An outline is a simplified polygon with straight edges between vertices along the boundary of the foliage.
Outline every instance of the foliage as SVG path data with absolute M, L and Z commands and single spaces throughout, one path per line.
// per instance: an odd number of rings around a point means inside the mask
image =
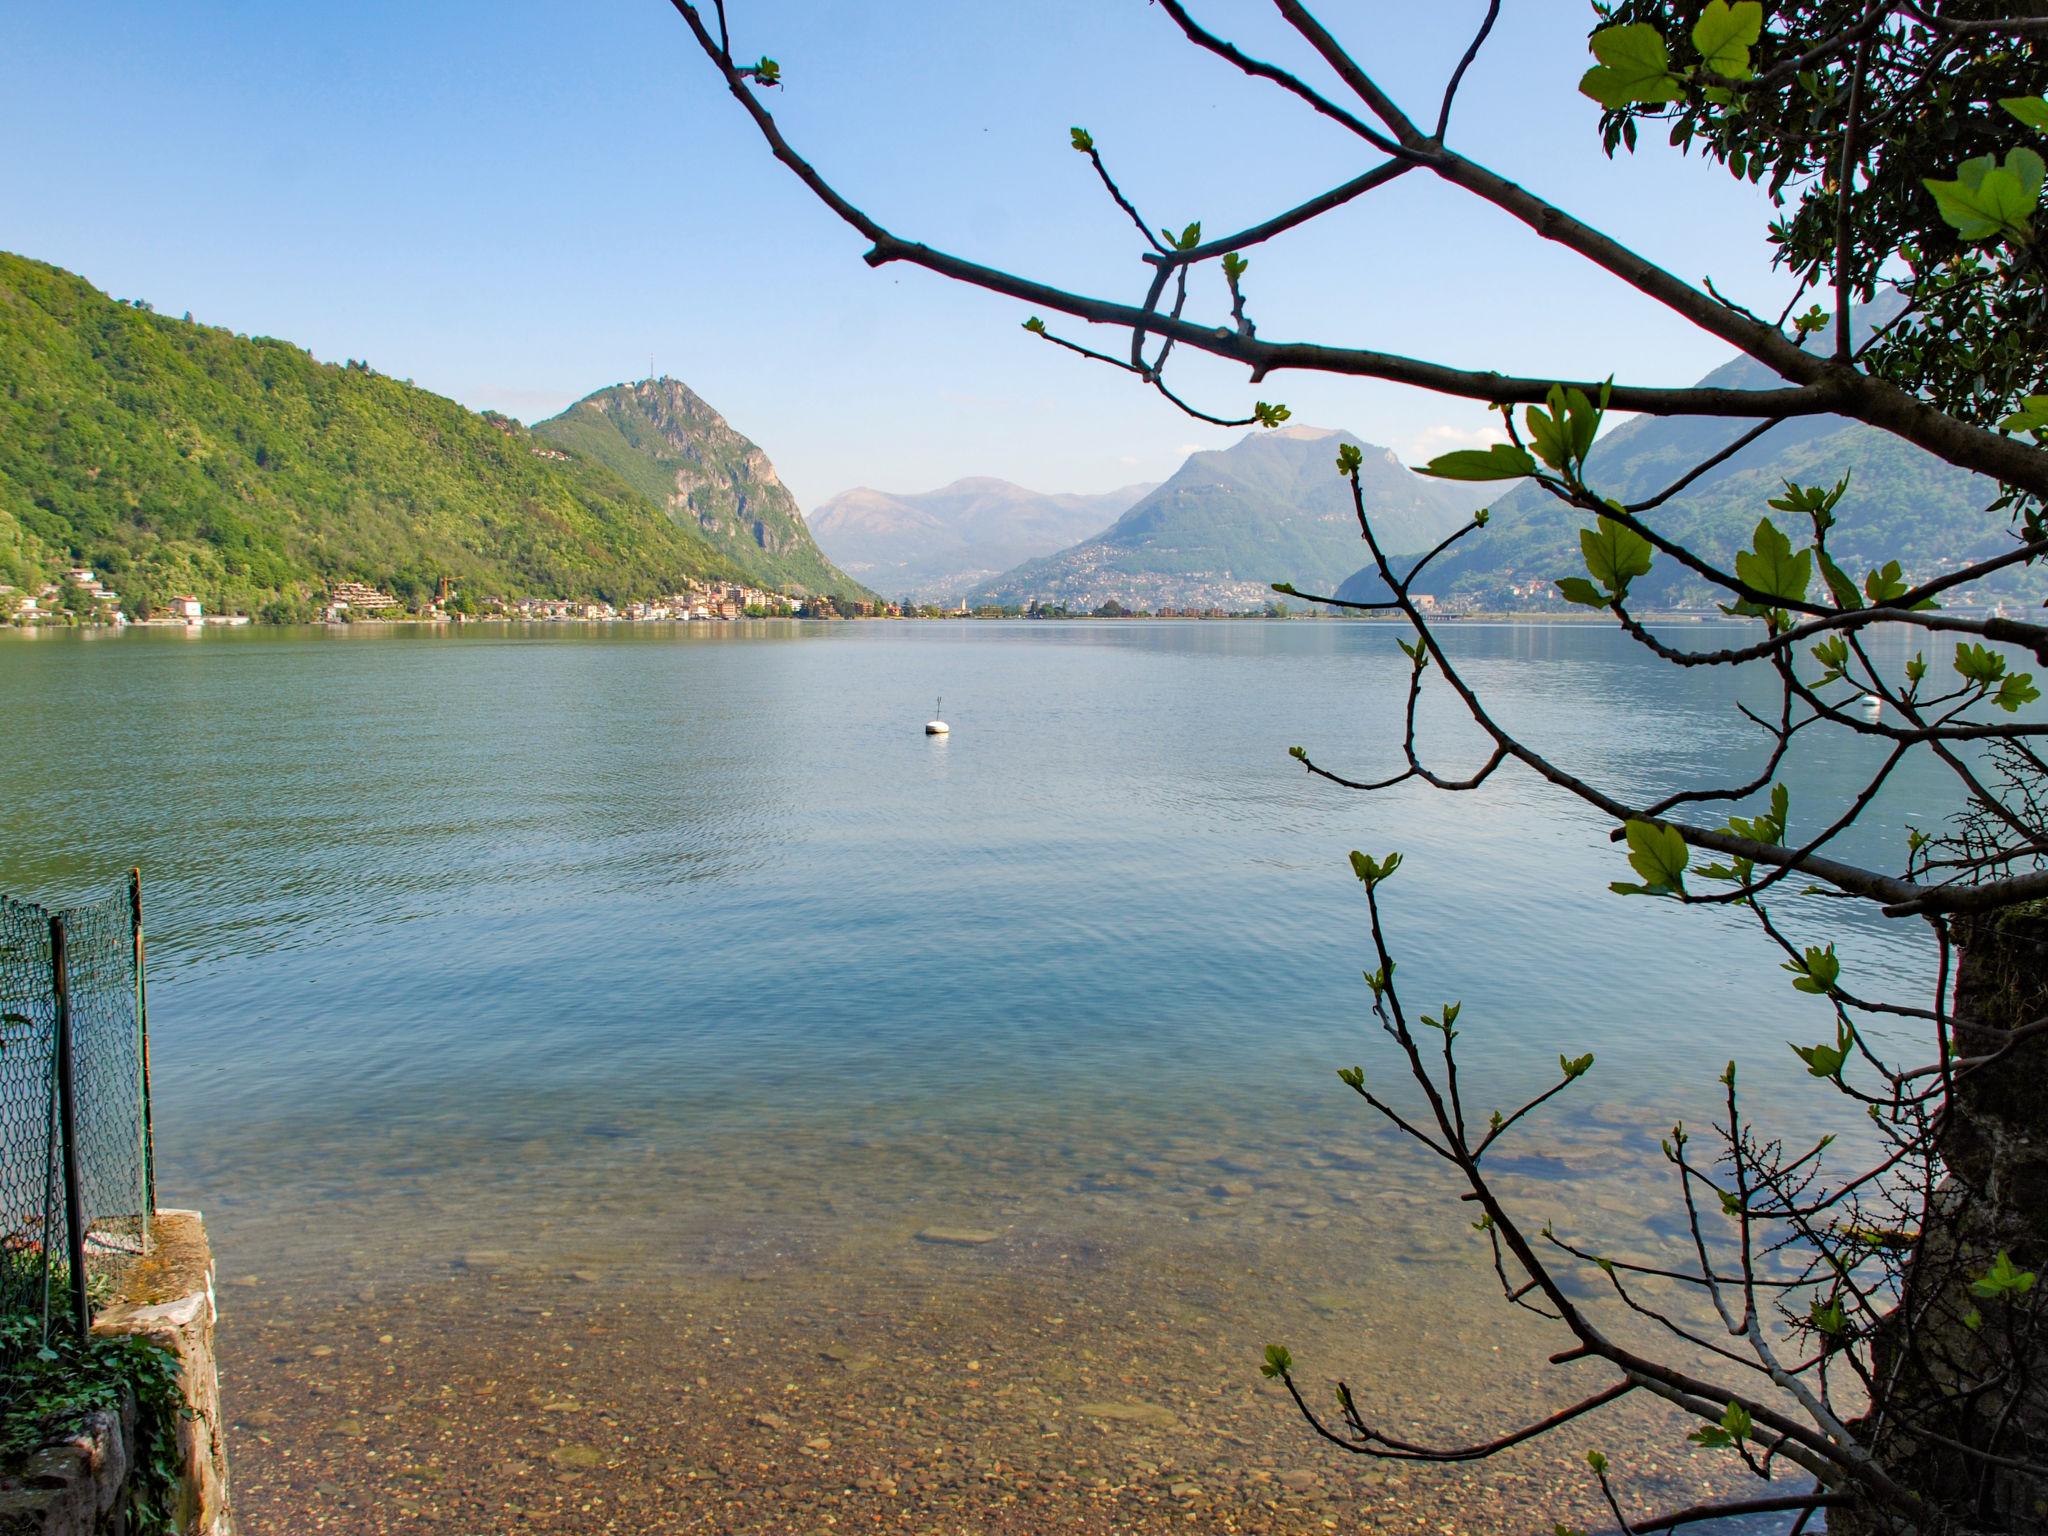
M 13 1362 L 0 1368 L 0 1469 L 75 1431 L 94 1412 L 119 1409 L 130 1394 L 137 1404 L 136 1514 L 141 1531 L 172 1531 L 176 1490 L 181 1471 L 177 1429 L 186 1412 L 175 1354 L 140 1336 L 94 1337 L 82 1343 L 62 1332 L 42 1346 L 39 1317 L 26 1313 L 0 1313 L 0 1362 Z
M 444 574 L 489 594 L 624 599 L 672 591 L 698 577 L 740 577 L 738 566 L 598 464 L 538 458 L 532 439 L 505 418 L 489 419 L 361 365 L 324 365 L 292 345 L 160 316 L 112 300 L 80 279 L 41 263 L 0 252 L 0 581 L 28 589 L 74 563 L 93 566 L 134 611 L 189 592 L 212 610 L 301 617 L 330 580 L 354 579 L 426 591 Z
M 1408 699 L 1385 772 L 1352 777 L 1293 747 L 1305 771 L 1354 790 L 1418 783 L 1459 794 L 1521 772 L 1574 799 L 1614 835 L 1635 875 L 1619 893 L 1743 914 L 1791 979 L 1753 993 L 1758 1013 L 1826 1010 L 1828 1037 L 1793 1047 L 1810 1087 L 1869 1128 L 1842 1155 L 1832 1134 L 1795 1147 L 1755 1125 L 1729 1061 L 1705 1146 L 1678 1124 L 1660 1147 L 1691 1246 L 1687 1257 L 1602 1255 L 1525 1219 L 1484 1160 L 1594 1064 L 1563 1052 L 1555 1082 L 1483 1118 L 1457 1068 L 1459 1005 L 1413 1013 L 1383 921 L 1400 857 L 1352 854 L 1371 926 L 1371 1013 L 1406 1072 L 1399 1093 L 1347 1067 L 1343 1084 L 1460 1180 L 1503 1297 L 1565 1337 L 1554 1358 L 1607 1383 L 1548 1415 L 1474 1444 L 1423 1445 L 1385 1430 L 1342 1380 L 1312 1402 L 1290 1351 L 1271 1345 L 1262 1364 L 1326 1441 L 1365 1458 L 1458 1464 L 1496 1455 L 1641 1393 L 1694 1417 L 1692 1444 L 1794 1489 L 1647 1516 L 1624 1511 L 1620 1457 L 1586 1455 L 1599 1497 L 1623 1533 L 1755 1514 L 1861 1533 L 2034 1530 L 2048 1504 L 2048 1309 L 2035 1279 L 2048 1254 L 2039 1154 L 2048 1132 L 2038 1086 L 2048 1047 L 2048 758 L 2031 665 L 2048 665 L 2048 623 L 1986 612 L 1999 584 L 2048 557 L 2048 322 L 2037 229 L 2048 106 L 2048 18 L 1974 0 L 1614 0 L 1598 5 L 1582 91 L 1600 103 L 1609 151 L 1633 147 L 1644 122 L 1780 199 L 1771 252 L 1801 288 L 1775 320 L 1658 265 L 1452 144 L 1457 95 L 1502 8 L 1491 3 L 1429 117 L 1413 113 L 1299 0 L 1273 6 L 1320 66 L 1312 75 L 1254 57 L 1173 0 L 1156 7 L 1189 43 L 1352 136 L 1366 170 L 1229 234 L 1173 233 L 1115 179 L 1103 141 L 1077 129 L 1072 144 L 1141 242 L 1142 303 L 1065 289 L 898 234 L 840 193 L 786 138 L 729 43 L 727 10 L 674 1 L 700 48 L 782 162 L 867 242 L 871 264 L 906 263 L 1031 304 L 1033 336 L 1122 370 L 1201 420 L 1274 426 L 1285 407 L 1264 399 L 1236 418 L 1184 401 L 1164 373 L 1177 347 L 1243 363 L 1257 387 L 1290 368 L 1407 383 L 1495 406 L 1505 443 L 1440 457 L 1427 472 L 1461 483 L 1512 480 L 1577 536 L 1536 549 L 1567 600 L 1598 610 L 1683 680 L 1740 676 L 1762 764 L 1730 782 L 1612 784 L 1503 725 L 1421 601 L 1432 567 L 1499 542 L 1510 519 L 1476 514 L 1412 559 L 1385 533 L 1357 451 L 1336 456 L 1377 585 L 1342 604 L 1400 621 Z M 1246 253 L 1411 175 L 1475 198 L 1745 356 L 1741 374 L 1686 388 L 1506 375 L 1363 346 L 1271 340 L 1249 315 Z M 1919 944 L 1931 996 L 1868 997 L 1836 951 L 1837 926 L 1858 909 Z M 1913 832 L 1891 862 L 1846 839 L 1909 760 L 1948 785 L 1946 833 Z M 1642 621 L 1641 604 L 1670 581 L 1710 594 L 1743 629 L 1730 643 L 1678 644 Z M 1678 422 L 1629 487 L 1598 439 L 1609 410 Z M 1793 745 L 1868 766 L 1851 792 L 1808 806 L 1787 785 Z M 1910 498 L 1974 474 L 1988 508 L 1975 520 L 1884 512 L 1893 468 Z M 1448 765 L 1423 730 L 1425 689 L 1442 690 L 1482 744 L 1477 762 Z M 1821 445 L 1854 422 L 1875 460 L 1787 466 L 1788 449 Z M 1614 946 L 1632 990 L 1678 983 L 1618 928 Z M 1061 335 L 1044 313 L 1125 332 L 1128 358 Z M 1741 455 L 1769 437 L 1777 473 L 1761 484 Z M 1678 497 L 1713 491 L 1713 517 L 1677 517 Z M 1646 1353 L 1627 1331 L 1647 1322 L 1670 1346 Z
M 1775 261 L 1817 288 L 1839 281 L 1864 304 L 1893 278 L 1908 301 L 1911 320 L 1863 345 L 1860 363 L 1969 422 L 1994 422 L 2048 384 L 2048 356 L 2031 342 L 2048 318 L 2048 277 L 2026 221 L 2039 192 L 2048 57 L 2035 32 L 1983 30 L 1991 17 L 2016 15 L 2015 8 L 1972 3 L 1921 7 L 1838 0 L 1738 5 L 1751 41 L 1742 69 L 1717 72 L 1741 81 L 1737 90 L 1715 82 L 1714 62 L 1696 42 L 1705 12 L 1687 37 L 1686 17 L 1695 7 L 1666 0 L 1620 0 L 1604 6 L 1595 42 L 1633 28 L 1670 39 L 1682 73 L 1642 90 L 1590 91 L 1607 109 L 1601 125 L 1608 150 L 1633 146 L 1644 124 L 1662 125 L 1671 143 L 1714 159 L 1737 177 L 1769 188 L 1784 211 L 1769 230 Z M 2003 229 L 2018 237 L 1994 252 L 1979 243 Z

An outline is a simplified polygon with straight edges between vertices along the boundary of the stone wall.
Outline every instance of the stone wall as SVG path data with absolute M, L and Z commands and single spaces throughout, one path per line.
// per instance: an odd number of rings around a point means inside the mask
M 233 1536 L 214 1344 L 215 1310 L 212 1256 L 199 1212 L 164 1210 L 154 1219 L 152 1252 L 128 1268 L 115 1301 L 100 1310 L 93 1330 L 102 1336 L 141 1335 L 171 1351 L 178 1360 L 187 1413 L 178 1426 L 180 1478 L 173 1528 L 181 1536 Z M 0 1536 L 125 1536 L 130 1527 L 129 1486 L 137 1435 L 133 1403 L 120 1412 L 95 1413 L 74 1435 L 32 1456 L 15 1476 L 0 1478 Z

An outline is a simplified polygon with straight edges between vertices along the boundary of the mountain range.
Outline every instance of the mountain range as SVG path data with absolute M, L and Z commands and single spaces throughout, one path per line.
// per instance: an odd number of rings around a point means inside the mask
M 361 579 L 405 595 L 429 590 L 444 575 L 476 594 L 627 600 L 716 579 L 862 595 L 811 546 L 764 456 L 673 380 L 601 392 L 535 433 L 507 417 L 480 413 L 356 363 L 323 364 L 295 345 L 156 314 L 47 264 L 0 252 L 0 583 L 30 591 L 73 565 L 92 565 L 135 613 L 174 595 L 198 595 L 209 609 L 302 618 L 331 581 Z M 701 467 L 704 483 L 683 488 L 680 458 Z M 585 421 L 625 421 L 609 441 Z M 697 458 L 676 441 L 697 432 Z
M 1769 514 L 1796 545 L 1812 538 L 1808 520 L 1766 508 L 1787 481 L 1829 487 L 1845 475 L 1850 483 L 1827 538 L 1830 553 L 1855 578 L 1896 558 L 1910 578 L 1925 579 L 2011 547 L 2013 530 L 2004 516 L 1983 511 L 1998 492 L 1990 480 L 1953 467 L 1872 427 L 1832 415 L 1787 420 L 1645 516 L 1650 523 L 1726 569 L 1749 541 L 1759 518 Z M 1553 579 L 1584 572 L 1577 532 L 1589 519 L 1532 485 L 1519 485 L 1493 501 L 1485 527 L 1427 570 L 1416 588 L 1439 598 L 1460 596 L 1492 610 L 1560 606 Z M 1740 436 L 1749 424 L 1708 418 L 1636 417 L 1600 438 L 1588 459 L 1588 479 L 1601 493 L 1629 501 L 1649 498 Z M 1726 596 L 1669 559 L 1658 558 L 1649 574 L 1632 583 L 1632 596 L 1641 607 L 1703 606 Z M 1706 375 L 1702 385 L 1736 389 L 1765 388 L 1781 382 L 1760 364 L 1742 357 Z M 1979 586 L 1984 595 L 2040 597 L 2041 576 L 2018 567 Z M 1336 595 L 1368 601 L 1385 591 L 1375 570 L 1359 570 Z
M 1142 497 L 1106 529 L 1056 554 L 1023 563 L 977 589 L 970 601 L 997 604 L 1055 604 L 1086 610 L 1114 601 L 1131 610 L 1176 607 L 1257 608 L 1271 599 L 1271 583 L 1289 581 L 1305 591 L 1330 591 L 1359 565 L 1361 540 L 1348 483 L 1334 467 L 1338 446 L 1353 443 L 1364 455 L 1361 484 L 1376 529 L 1394 553 L 1419 553 L 1470 516 L 1476 505 L 1472 491 L 1416 476 L 1393 453 L 1346 432 L 1299 426 L 1253 433 L 1228 449 L 1193 453 L 1171 477 Z
M 899 494 L 861 487 L 834 496 L 810 513 L 810 526 L 818 542 L 844 570 L 887 595 L 948 604 L 1015 565 L 1052 553 L 1094 535 L 1156 487 L 1149 482 L 1094 495 L 1039 493 L 1000 479 L 975 476 L 923 493 Z
M 47 264 L 0 252 L 0 585 L 33 591 L 72 566 L 92 565 L 135 613 L 175 594 L 197 594 L 209 609 L 300 618 L 332 582 L 362 580 L 411 596 L 450 576 L 470 594 L 626 601 L 713 580 L 835 596 L 908 595 L 1006 605 L 1256 608 L 1276 581 L 1356 599 L 1374 594 L 1336 448 L 1358 446 L 1367 505 L 1391 554 L 1415 554 L 1461 524 L 1490 489 L 1417 477 L 1390 452 L 1347 433 L 1298 426 L 1253 434 L 1226 450 L 1193 453 L 1165 483 L 1062 496 L 979 478 L 912 495 L 850 490 L 817 509 L 819 543 L 764 452 L 678 379 L 660 378 L 603 388 L 533 428 L 496 413 L 477 413 L 359 363 L 323 364 L 293 344 L 158 315 Z M 1785 422 L 1649 514 L 1658 527 L 1727 564 L 1785 481 L 1850 484 L 1829 547 L 1856 574 L 1894 559 L 1920 579 L 2010 546 L 2006 519 L 1983 511 L 1995 488 L 1867 426 L 1826 416 Z M 1502 610 L 1557 606 L 1552 580 L 1577 571 L 1579 514 L 1524 485 L 1494 499 L 1488 526 L 1434 564 L 1417 590 Z M 1600 438 L 1589 476 L 1606 495 L 1644 499 L 1729 442 L 1741 428 L 1716 420 L 1635 418 Z M 1714 594 L 1667 560 L 1634 587 L 1643 605 L 1691 605 Z M 1739 358 L 1701 382 L 1733 389 L 1772 383 L 1760 365 Z M 1990 595 L 2039 597 L 2042 578 L 2019 567 L 1990 583 Z

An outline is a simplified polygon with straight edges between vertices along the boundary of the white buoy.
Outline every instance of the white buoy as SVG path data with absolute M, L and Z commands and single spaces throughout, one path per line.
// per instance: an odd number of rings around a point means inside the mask
M 942 697 L 935 702 L 935 718 L 927 722 L 925 726 L 925 734 L 935 736 L 950 735 L 950 727 L 942 718 L 938 718 L 942 713 Z

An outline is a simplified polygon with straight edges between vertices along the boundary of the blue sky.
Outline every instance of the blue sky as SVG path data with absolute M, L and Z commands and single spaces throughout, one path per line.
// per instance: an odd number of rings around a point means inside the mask
M 902 268 L 867 269 L 858 241 L 776 166 L 664 0 L 433 0 L 336 6 L 106 0 L 86 8 L 0 0 L 0 246 L 62 265 L 119 296 L 371 365 L 467 403 L 537 420 L 597 387 L 657 370 L 684 378 L 770 453 L 806 508 L 856 483 L 909 492 L 984 473 L 1047 489 L 1093 490 L 1166 475 L 1191 448 L 1221 446 L 1238 434 L 1198 426 L 1125 377 L 1033 341 L 1017 305 Z M 1221 230 L 1268 214 L 1368 165 L 1348 138 L 1188 45 L 1148 0 L 729 0 L 739 48 L 777 57 L 789 83 L 770 97 L 792 138 L 847 192 L 902 234 L 1116 297 L 1140 296 L 1136 240 L 1068 145 L 1068 126 L 1084 123 L 1153 221 Z M 1725 350 L 1471 200 L 1413 177 L 1285 243 L 1256 250 L 1247 283 L 1262 335 L 1344 341 L 1518 371 L 1684 384 L 1725 359 Z M 1589 11 L 1575 0 L 1508 0 L 1502 25 L 1463 91 L 1452 142 L 1677 270 L 1763 304 L 1786 292 L 1767 264 L 1762 196 L 1661 149 L 1611 163 L 1598 150 L 1595 107 L 1575 94 Z M 1205 405 L 1241 411 L 1257 393 L 1414 458 L 1468 439 L 1486 423 L 1475 407 L 1387 385 L 1282 375 L 1253 392 L 1238 370 L 1191 358 L 1179 381 Z M 1397 96 L 1431 104 L 1483 6 L 1475 3 L 1328 4 L 1322 13 Z M 1259 0 L 1197 0 L 1197 14 L 1258 52 L 1307 68 L 1313 62 Z

